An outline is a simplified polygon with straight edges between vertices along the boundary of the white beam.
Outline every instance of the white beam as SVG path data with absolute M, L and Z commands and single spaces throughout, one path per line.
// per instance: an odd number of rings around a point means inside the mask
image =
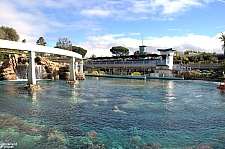
M 77 59 L 82 59 L 82 55 L 71 51 L 61 49 L 57 48 L 47 47 L 48 46 L 43 46 L 27 43 L 17 42 L 13 41 L 3 40 L 0 39 L 0 48 L 14 49 L 19 50 L 26 51 L 30 51 L 39 52 L 48 53 L 62 55 L 72 57 L 79 58 Z

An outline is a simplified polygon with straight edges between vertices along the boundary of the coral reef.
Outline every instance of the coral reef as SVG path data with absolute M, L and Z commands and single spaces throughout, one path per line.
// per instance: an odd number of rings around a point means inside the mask
M 163 148 L 161 144 L 156 142 L 154 143 L 148 143 L 144 141 L 143 142 L 144 138 L 136 128 L 132 128 L 129 135 L 125 136 L 118 130 L 111 128 L 107 128 L 109 127 L 103 129 L 104 134 L 100 132 L 97 133 L 95 130 L 93 130 L 86 132 L 70 124 L 65 125 L 62 129 L 54 126 L 50 127 L 47 127 L 43 125 L 37 125 L 23 120 L 11 114 L 0 114 L 0 138 L 4 137 L 10 129 L 11 133 L 8 135 L 12 135 L 13 141 L 18 141 L 18 148 L 36 149 L 43 148 L 60 148 L 65 149 L 63 148 L 80 149 L 103 149 L 107 148 L 114 149 L 156 149 L 167 148 L 164 146 Z M 199 149 L 205 149 L 224 148 L 225 141 L 225 134 L 221 133 L 221 135 L 210 142 L 206 144 L 200 143 L 201 144 L 196 143 L 194 146 L 184 147 L 182 148 Z M 122 142 L 116 142 L 114 137 L 122 139 Z M 124 143 L 125 140 L 128 143 Z M 33 145 L 29 145 L 30 142 Z

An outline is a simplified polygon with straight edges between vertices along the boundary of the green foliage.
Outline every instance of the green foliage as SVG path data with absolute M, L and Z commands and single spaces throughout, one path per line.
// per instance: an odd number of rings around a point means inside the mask
M 92 54 L 90 58 L 96 58 L 96 55 L 94 54 Z
M 19 40 L 19 36 L 16 31 L 15 29 L 9 27 L 3 26 L 1 27 L 0 28 L 0 39 L 8 40 L 13 41 L 18 41 Z
M 188 54 L 192 52 L 191 50 L 188 50 L 184 52 L 184 54 Z
M 182 53 L 180 52 L 176 50 L 175 49 L 174 54 L 176 56 L 178 56 Z
M 43 37 L 40 37 L 36 42 L 37 46 L 38 45 L 46 46 L 47 43 L 45 42 Z
M 223 33 L 223 31 L 221 37 L 218 38 L 222 41 L 220 42 L 223 42 L 222 46 L 221 46 L 224 52 L 224 56 L 225 54 L 225 35 Z
M 175 54 L 174 59 L 175 60 L 181 60 L 181 61 L 186 63 L 190 62 L 197 63 L 201 61 L 203 61 L 209 63 L 214 63 L 218 61 L 216 55 L 215 51 L 214 53 L 201 52 L 200 54 L 200 51 L 198 55 L 195 55 L 187 58 L 186 56 L 179 56 L 181 55 L 176 56 Z M 193 52 L 192 50 L 191 52 Z
M 184 63 L 188 63 L 189 62 L 189 58 L 185 56 L 174 56 L 174 60 L 178 60 Z
M 72 51 L 72 44 L 70 40 L 66 38 L 59 38 L 57 43 L 56 44 L 55 48 L 58 48 L 67 50 Z
M 8 55 L 1 53 L 0 54 L 0 62 L 2 62 L 7 59 L 8 59 Z
M 39 37 L 39 38 L 36 42 L 37 45 L 46 46 L 47 43 L 45 41 L 43 37 Z M 44 56 L 44 53 L 36 52 L 36 55 Z
M 4 39 L 5 35 L 5 33 L 0 27 L 0 39 Z
M 199 52 L 191 50 L 187 50 L 183 53 L 185 54 L 196 53 L 197 53 Z
M 87 52 L 88 51 L 80 47 L 74 46 L 72 46 L 72 51 L 78 53 L 82 55 L 83 58 L 86 54 Z
M 4 60 L 4 54 L 0 54 L 0 62 L 3 62 Z
M 115 46 L 111 48 L 110 51 L 111 53 L 117 55 L 115 56 L 120 56 L 129 55 L 129 49 L 126 48 L 121 46 Z
M 224 60 L 218 68 L 220 70 L 221 70 L 225 72 L 225 58 Z
M 200 60 L 203 61 L 210 63 L 212 62 L 216 62 L 217 60 L 215 53 L 209 53 L 204 52 L 200 53 Z

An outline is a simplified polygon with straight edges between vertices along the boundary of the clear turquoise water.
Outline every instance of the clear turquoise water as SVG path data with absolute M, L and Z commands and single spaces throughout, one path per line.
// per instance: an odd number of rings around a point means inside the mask
M 130 149 L 137 148 L 144 144 L 150 144 L 157 143 L 161 145 L 161 148 L 196 148 L 202 145 L 206 145 L 212 148 L 225 148 L 225 92 L 216 88 L 217 82 L 174 80 L 137 80 L 88 77 L 86 81 L 82 81 L 77 85 L 66 84 L 65 80 L 52 81 L 52 80 L 38 81 L 37 84 L 41 86 L 41 90 L 37 91 L 30 91 L 22 90 L 21 87 L 27 82 L 17 81 L 0 82 L 0 144 L 6 134 L 11 134 L 13 139 L 11 142 L 17 143 L 17 148 L 87 148 L 88 144 L 94 146 L 98 144 L 103 144 L 106 149 Z M 91 139 L 92 132 L 98 133 Z

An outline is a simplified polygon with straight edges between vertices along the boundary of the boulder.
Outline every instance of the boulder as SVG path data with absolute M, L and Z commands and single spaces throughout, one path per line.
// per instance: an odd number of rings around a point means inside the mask
M 7 59 L 7 60 L 3 62 L 2 66 L 0 68 L 0 80 L 15 80 L 17 79 L 14 69 L 15 71 L 16 66 L 16 62 L 15 58 L 10 58 L 12 59 Z

